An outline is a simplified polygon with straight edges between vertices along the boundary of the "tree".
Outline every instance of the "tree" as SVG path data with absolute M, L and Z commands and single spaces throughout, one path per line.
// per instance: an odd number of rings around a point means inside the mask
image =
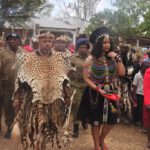
M 122 0 L 124 1 L 120 0 L 113 0 L 113 3 L 112 3 L 117 9 L 117 10 L 122 12 L 126 14 L 130 19 L 130 22 L 131 20 L 133 26 L 136 26 L 140 24 L 141 20 L 141 19 L 143 16 L 149 9 L 148 7 L 150 6 L 150 1 L 144 0 Z
M 150 36 L 150 29 L 149 25 L 150 21 L 149 22 L 150 16 L 150 1 L 146 0 L 133 0 L 135 1 L 129 0 L 123 0 L 125 1 L 119 0 L 114 0 L 114 6 L 116 6 L 118 10 L 119 10 L 125 13 L 128 17 L 130 21 L 130 28 L 134 27 L 135 29 L 139 31 L 139 35 Z
M 89 26 L 86 30 L 87 33 L 89 33 L 94 29 L 105 24 L 108 28 L 109 27 L 113 36 L 128 36 L 139 35 L 143 35 L 143 31 L 144 33 L 146 29 L 150 30 L 149 26 L 150 12 L 150 1 L 144 0 L 120 0 L 112 0 L 112 3 L 115 8 L 116 9 L 110 10 L 112 9 L 105 9 L 104 11 L 100 12 L 93 17 L 90 21 L 91 22 Z M 142 23 L 143 21 L 144 19 L 144 24 Z M 147 23 L 145 22 L 147 19 Z
M 101 0 L 73 0 L 66 3 L 65 0 L 62 2 L 62 6 L 60 7 L 61 11 L 62 13 L 63 11 L 63 15 L 71 17 L 71 16 L 76 17 L 79 19 L 85 20 L 89 20 L 90 18 L 94 16 L 95 12 L 96 9 L 98 4 Z M 57 1 L 59 0 L 55 0 Z
M 143 21 L 140 25 L 140 27 L 142 31 L 145 36 L 150 37 L 150 9 L 144 16 L 144 20 Z
M 37 12 L 41 11 L 46 8 L 48 8 L 52 9 L 53 5 L 52 4 L 48 4 L 46 0 L 0 0 L 0 17 L 1 21 L 0 23 L 2 27 L 6 21 L 7 21 L 13 25 L 17 25 L 15 24 L 24 22 L 31 17 L 33 17 L 36 13 Z
M 102 12 L 100 12 L 93 17 L 90 21 L 90 25 L 86 28 L 85 32 L 89 34 L 94 30 L 99 27 L 104 25 L 108 27 L 110 30 L 112 35 L 116 37 L 119 35 L 122 36 L 129 36 L 133 34 L 134 33 L 138 33 L 138 29 L 137 31 L 133 26 L 131 29 L 131 23 L 128 16 L 122 12 L 118 10 L 119 11 L 114 11 L 107 9 Z

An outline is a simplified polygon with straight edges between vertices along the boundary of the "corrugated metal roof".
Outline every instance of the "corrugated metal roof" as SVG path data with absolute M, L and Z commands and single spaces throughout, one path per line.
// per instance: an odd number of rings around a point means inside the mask
M 150 46 L 150 38 L 146 37 L 133 36 L 125 38 L 126 42 L 130 44 L 136 45 L 137 43 L 137 39 L 140 47 L 141 46 L 145 47 Z
M 63 18 L 62 20 L 69 23 L 77 28 L 80 28 L 80 32 L 79 30 L 80 33 L 84 32 L 85 28 L 87 28 L 90 23 L 90 22 L 83 20 L 80 19 L 75 17 L 69 17 L 67 18 Z
M 40 27 L 51 28 L 56 28 L 61 29 L 59 28 L 66 29 L 70 29 L 75 30 L 78 28 L 74 26 L 65 22 L 60 20 L 54 19 L 48 18 L 50 19 L 46 18 L 34 18 L 29 22 L 27 22 L 27 26 L 33 27 L 35 23 L 36 24 L 39 24 Z

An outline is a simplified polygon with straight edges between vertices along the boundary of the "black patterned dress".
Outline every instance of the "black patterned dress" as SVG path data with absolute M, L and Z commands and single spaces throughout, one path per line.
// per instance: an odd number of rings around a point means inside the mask
M 84 91 L 81 101 L 78 114 L 78 119 L 82 121 L 88 121 L 91 125 L 98 126 L 98 125 L 106 123 L 107 124 L 113 124 L 117 123 L 118 113 L 118 106 L 116 101 L 112 101 L 105 98 L 94 90 L 87 86 Z M 98 86 L 102 89 L 106 90 L 108 92 L 115 93 L 117 89 L 117 78 L 116 65 L 115 61 L 109 58 L 104 56 L 99 59 L 94 59 L 92 64 L 89 67 L 90 79 Z

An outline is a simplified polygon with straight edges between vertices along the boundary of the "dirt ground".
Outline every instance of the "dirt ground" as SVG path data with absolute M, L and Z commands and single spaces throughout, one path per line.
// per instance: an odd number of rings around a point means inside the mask
M 141 133 L 138 128 L 132 125 L 126 124 L 117 124 L 112 130 L 106 139 L 106 142 L 108 146 L 109 150 L 148 150 L 146 147 L 146 134 Z M 65 148 L 65 150 L 93 150 L 93 141 L 90 132 L 90 128 L 87 130 L 83 130 L 81 127 L 80 132 L 80 137 L 77 139 L 73 139 L 72 143 L 70 148 Z M 4 135 L 1 135 L 0 138 L 0 150 L 14 150 L 16 149 L 11 147 L 15 147 L 15 146 L 11 139 L 10 140 L 4 139 Z M 51 146 L 46 149 L 48 150 L 52 150 Z

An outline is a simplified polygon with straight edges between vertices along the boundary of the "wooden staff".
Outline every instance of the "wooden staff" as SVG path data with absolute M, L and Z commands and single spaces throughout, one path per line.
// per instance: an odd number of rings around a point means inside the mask
M 26 31 L 22 30 L 24 31 L 23 34 L 23 38 L 22 42 L 24 45 L 27 38 L 27 29 L 24 30 Z
M 71 110 L 73 102 L 74 96 L 75 96 L 76 90 L 74 90 L 72 95 L 70 99 L 70 105 L 67 118 L 66 117 L 66 121 L 63 128 L 66 129 L 68 128 L 70 118 Z
M 72 106 L 74 97 L 76 93 L 76 90 L 74 90 L 70 99 L 70 105 L 67 117 L 65 123 L 63 127 L 63 136 L 62 140 L 63 138 L 63 143 L 65 147 L 67 144 L 68 143 L 69 144 L 71 142 L 71 138 L 70 140 L 68 129 L 70 117 Z
M 0 47 L 3 47 L 5 45 L 4 42 L 4 38 L 5 32 L 2 32 L 2 36 L 0 38 Z

